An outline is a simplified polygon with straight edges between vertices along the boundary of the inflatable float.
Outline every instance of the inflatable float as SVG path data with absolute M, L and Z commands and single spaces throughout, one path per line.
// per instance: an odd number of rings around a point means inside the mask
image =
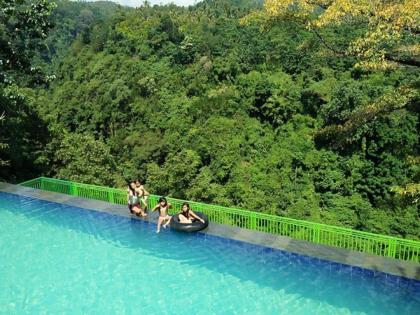
M 173 215 L 171 219 L 170 226 L 173 229 L 178 231 L 187 232 L 192 232 L 199 231 L 207 227 L 209 223 L 208 217 L 204 214 L 200 212 L 193 212 L 198 216 L 204 220 L 204 223 L 198 220 L 196 220 L 191 223 L 180 223 L 179 218 L 179 214 Z

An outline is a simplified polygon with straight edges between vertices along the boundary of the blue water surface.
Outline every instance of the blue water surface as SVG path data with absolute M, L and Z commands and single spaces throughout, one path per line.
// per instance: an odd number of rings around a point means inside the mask
M 156 235 L 154 224 L 128 218 L 7 193 L 0 192 L 0 314 L 7 314 L 364 314 L 420 314 L 420 282 L 374 272 L 277 250 L 199 233 L 195 234 L 183 234 L 167 229 Z

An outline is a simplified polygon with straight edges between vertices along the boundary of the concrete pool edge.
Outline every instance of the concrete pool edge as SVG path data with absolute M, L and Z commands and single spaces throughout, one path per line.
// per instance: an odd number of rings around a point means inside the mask
M 282 236 L 275 235 L 243 229 L 226 225 L 211 223 L 203 233 L 253 244 L 272 248 L 312 257 L 340 264 L 348 265 L 410 279 L 420 280 L 420 264 L 356 252 L 338 248 L 315 244 Z M 97 211 L 105 212 L 116 215 L 127 217 L 134 217 L 129 214 L 126 206 L 116 205 L 100 201 L 80 198 L 62 194 L 34 189 L 0 182 L 0 191 L 39 199 Z M 148 217 L 145 221 L 156 222 L 156 214 Z

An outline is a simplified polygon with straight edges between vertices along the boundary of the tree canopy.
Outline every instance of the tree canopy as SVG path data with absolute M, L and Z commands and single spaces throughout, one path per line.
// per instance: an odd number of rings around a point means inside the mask
M 416 239 L 420 239 L 419 200 L 419 94 L 420 74 L 412 48 L 418 43 L 417 3 L 410 1 L 274 1 L 247 1 L 207 0 L 190 7 L 144 5 L 136 9 L 123 8 L 112 4 L 60 1 L 45 23 L 52 26 L 48 36 L 41 41 L 30 62 L 41 70 L 20 77 L 12 84 L 2 82 L 3 112 L 0 157 L 3 161 L 0 174 L 3 180 L 18 181 L 41 175 L 76 180 L 81 182 L 123 187 L 127 179 L 141 178 L 149 191 L 157 194 L 206 202 Z
M 420 63 L 419 57 L 420 53 L 419 37 L 420 33 L 420 3 L 416 0 L 396 0 L 392 1 L 374 0 L 266 0 L 264 5 L 265 13 L 269 18 L 295 18 L 304 23 L 307 27 L 315 32 L 321 28 L 332 26 L 339 27 L 345 24 L 361 29 L 360 33 L 355 35 L 347 44 L 346 50 L 341 51 L 324 42 L 324 44 L 336 53 L 351 54 L 360 58 L 356 66 L 368 68 L 387 68 L 396 64 L 409 65 L 419 67 Z

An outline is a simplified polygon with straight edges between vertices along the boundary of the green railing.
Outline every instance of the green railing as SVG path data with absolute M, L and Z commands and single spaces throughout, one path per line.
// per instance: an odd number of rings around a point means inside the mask
M 200 211 L 206 214 L 211 222 L 230 225 L 242 228 L 290 237 L 295 239 L 367 253 L 381 256 L 394 258 L 406 261 L 420 262 L 420 242 L 354 230 L 345 228 L 310 222 L 244 210 L 189 201 L 192 210 Z M 97 186 L 50 178 L 41 177 L 19 184 L 27 187 L 61 193 L 86 198 L 104 201 L 125 206 L 127 200 L 126 190 Z M 184 201 L 172 198 L 167 199 L 173 206 L 171 213 L 179 212 Z M 150 209 L 156 204 L 159 197 L 155 195 L 150 195 L 148 201 Z

